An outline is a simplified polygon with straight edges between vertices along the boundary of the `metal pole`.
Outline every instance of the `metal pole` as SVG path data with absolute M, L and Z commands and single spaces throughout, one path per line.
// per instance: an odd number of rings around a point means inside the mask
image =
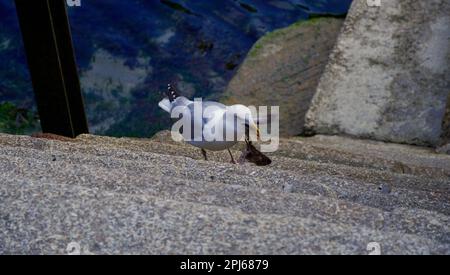
M 18 17 L 22 34 L 34 91 L 43 132 L 73 137 L 83 133 L 88 133 L 88 128 L 73 47 L 65 0 L 15 0 Z

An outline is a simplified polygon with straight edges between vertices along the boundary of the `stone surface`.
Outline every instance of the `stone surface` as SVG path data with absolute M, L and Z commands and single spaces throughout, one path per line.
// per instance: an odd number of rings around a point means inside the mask
M 354 0 L 342 31 L 320 83 L 307 117 L 306 127 L 310 133 L 347 134 L 359 137 L 410 144 L 439 145 L 446 104 L 450 89 L 450 6 L 450 2 L 446 0 L 417 1 L 403 0 L 382 1 L 380 7 L 368 7 L 366 0 Z
M 352 172 L 364 170 L 364 174 L 370 173 L 371 177 L 364 177 L 365 181 L 375 178 L 381 179 L 386 178 L 387 174 L 417 175 L 422 177 L 418 186 L 424 186 L 424 179 L 450 178 L 450 157 L 439 155 L 431 148 L 399 144 L 392 144 L 378 141 L 354 139 L 349 137 L 317 135 L 313 137 L 298 137 L 287 139 L 281 138 L 278 150 L 268 155 L 276 160 L 269 166 L 283 170 L 296 170 L 306 165 L 308 166 L 307 171 L 329 170 L 336 174 L 342 174 L 345 170 L 354 178 L 359 176 Z M 94 141 L 112 143 L 116 146 L 124 146 L 128 149 L 138 150 L 143 149 L 164 154 L 181 155 L 196 159 L 203 159 L 198 149 L 188 145 L 183 146 L 182 150 L 178 147 L 184 144 L 171 140 L 170 131 L 160 131 L 151 139 L 161 144 L 140 140 L 136 142 L 130 139 L 114 139 L 96 136 L 80 136 L 79 138 L 88 141 Z M 208 152 L 208 156 L 213 160 L 225 162 L 230 161 L 227 152 Z M 362 170 L 348 170 L 348 166 L 369 168 Z M 242 150 L 245 146 L 241 144 L 234 147 L 235 150 Z M 233 156 L 238 157 L 240 153 L 236 151 Z M 327 169 L 321 166 L 328 164 Z
M 131 196 L 109 192 L 100 192 L 96 189 L 49 182 L 17 179 L 13 181 L 2 181 L 0 188 L 1 199 L 0 204 L 1 225 L 0 238 L 0 254 L 66 254 L 68 243 L 75 242 L 80 244 L 82 254 L 283 254 L 366 254 L 367 243 L 375 239 L 383 246 L 382 254 L 439 254 L 450 253 L 449 247 L 419 236 L 390 232 L 382 233 L 362 227 L 339 225 L 306 218 L 300 218 L 282 215 L 249 215 L 233 209 L 161 199 L 150 196 L 136 195 Z
M 257 106 L 280 106 L 280 132 L 282 136 L 298 135 L 303 132 L 304 118 L 317 86 L 319 79 L 322 74 L 343 22 L 343 19 L 333 18 L 315 18 L 305 22 L 300 22 L 284 29 L 277 30 L 264 36 L 255 44 L 236 74 L 229 84 L 223 97 L 223 101 L 230 104 L 239 103 Z
M 63 179 L 67 182 L 71 180 L 75 181 L 80 178 L 97 183 L 104 182 L 110 186 L 114 181 L 121 182 L 140 182 L 132 175 L 148 175 L 149 182 L 151 177 L 177 177 L 196 182 L 216 182 L 227 185 L 243 185 L 250 188 L 263 189 L 272 192 L 283 191 L 285 185 L 289 184 L 291 188 L 290 193 L 298 193 L 308 195 L 328 197 L 334 199 L 380 208 L 390 211 L 395 208 L 412 207 L 430 210 L 450 215 L 450 198 L 448 192 L 439 188 L 430 190 L 429 188 L 419 189 L 392 182 L 395 186 L 395 191 L 387 196 L 378 191 L 378 185 L 346 177 L 338 177 L 317 173 L 305 174 L 286 171 L 248 166 L 231 166 L 227 163 L 214 163 L 194 160 L 173 156 L 169 158 L 165 156 L 151 153 L 135 153 L 120 149 L 111 151 L 96 145 L 94 150 L 91 146 L 87 148 L 76 148 L 63 146 L 52 146 L 53 152 L 42 152 L 38 149 L 28 148 L 13 148 L 6 146 L 0 149 L 0 160 L 6 164 L 0 171 L 4 174 L 8 174 L 12 170 L 28 177 Z M 94 177 L 89 177 L 85 168 L 80 169 L 75 167 L 84 165 L 99 171 Z M 26 171 L 30 163 L 39 168 L 34 171 Z M 101 169 L 110 169 L 111 180 L 107 180 L 108 176 L 107 171 L 102 174 Z M 62 173 L 57 169 L 63 169 Z
M 437 153 L 444 154 L 449 154 L 450 156 L 450 143 L 445 145 L 444 145 L 437 148 L 436 151 Z
M 43 135 L 38 138 L 20 136 L 0 135 L 0 254 L 65 254 L 67 245 L 74 241 L 80 243 L 84 254 L 142 254 L 206 254 L 367 254 L 366 245 L 373 240 L 381 244 L 383 254 L 450 254 L 449 218 L 450 214 L 450 179 L 440 175 L 398 173 L 386 170 L 384 160 L 396 155 L 395 161 L 436 171 L 449 160 L 450 156 L 434 154 L 431 149 L 402 145 L 363 141 L 339 137 L 320 136 L 298 139 L 281 139 L 283 149 L 273 156 L 274 163 L 266 167 L 259 167 L 249 164 L 239 166 L 228 163 L 226 151 L 211 154 L 211 161 L 203 161 L 197 148 L 168 140 L 166 131 L 151 139 L 118 138 L 82 135 L 72 141 Z M 357 157 L 356 152 L 367 155 L 372 161 L 369 167 Z M 347 155 L 348 159 L 326 158 L 322 153 Z
M 42 180 L 45 172 L 45 181 L 92 188 L 102 192 L 106 191 L 121 194 L 155 196 L 166 199 L 238 209 L 246 214 L 275 214 L 316 219 L 325 222 L 331 221 L 336 224 L 361 226 L 387 232 L 394 231 L 417 235 L 444 242 L 450 242 L 449 216 L 430 211 L 405 208 L 397 208 L 393 209 L 396 213 L 362 205 L 324 196 L 318 201 L 317 196 L 266 188 L 259 188 L 237 184 L 224 184 L 217 181 L 198 180 L 186 179 L 152 173 L 151 169 L 138 171 L 124 168 L 117 168 L 113 171 L 104 167 L 93 165 L 83 167 L 66 162 L 63 166 L 60 161 L 48 163 L 48 159 L 17 158 L 13 157 L 6 159 L 0 155 L 3 165 L 0 169 L 3 180 L 14 178 L 25 178 L 37 181 Z M 410 217 L 404 220 L 404 216 L 415 217 L 416 221 L 410 221 Z M 25 171 L 19 175 L 16 171 Z

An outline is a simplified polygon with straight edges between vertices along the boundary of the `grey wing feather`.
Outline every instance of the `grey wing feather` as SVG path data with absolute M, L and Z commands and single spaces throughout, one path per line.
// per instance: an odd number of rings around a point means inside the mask
M 206 102 L 202 102 L 202 107 L 204 114 L 203 112 L 202 120 L 201 125 L 202 123 L 202 130 L 204 125 L 208 123 L 212 118 L 211 116 L 210 118 L 210 114 L 218 109 L 225 109 L 226 107 L 225 105 L 217 102 L 209 101 L 204 101 Z M 192 103 L 187 106 L 189 109 L 191 113 L 191 117 L 194 118 L 194 109 L 195 103 Z

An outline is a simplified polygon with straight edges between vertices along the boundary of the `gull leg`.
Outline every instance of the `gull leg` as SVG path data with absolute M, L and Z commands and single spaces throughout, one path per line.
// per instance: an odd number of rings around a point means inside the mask
M 246 146 L 242 151 L 240 158 L 238 159 L 238 163 L 241 164 L 243 164 L 248 161 L 247 158 L 251 156 L 252 150 L 251 151 L 252 143 L 248 138 L 248 136 L 246 136 L 245 140 Z
M 231 159 L 231 163 L 236 164 L 236 163 L 230 150 L 231 149 L 227 149 L 230 155 Z
M 207 160 L 209 159 L 207 159 L 207 155 L 206 150 L 202 149 L 201 150 L 202 154 L 204 158 L 204 160 L 208 161 Z

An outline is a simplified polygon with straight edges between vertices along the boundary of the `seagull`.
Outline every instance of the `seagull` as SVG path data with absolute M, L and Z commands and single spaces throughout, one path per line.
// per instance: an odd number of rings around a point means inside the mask
M 158 106 L 170 114 L 175 107 L 182 108 L 183 112 L 187 112 L 191 120 L 191 138 L 185 141 L 191 145 L 200 148 L 204 159 L 208 160 L 206 150 L 215 151 L 227 150 L 231 158 L 231 163 L 236 163 L 230 150 L 235 144 L 245 136 L 246 143 L 248 142 L 249 134 L 249 130 L 256 132 L 257 139 L 260 135 L 260 131 L 257 125 L 256 119 L 252 117 L 250 109 L 246 106 L 239 104 L 228 106 L 218 102 L 210 101 L 201 101 L 201 106 L 204 114 L 199 115 L 194 115 L 194 106 L 199 106 L 197 103 L 181 95 L 175 90 L 171 84 L 168 84 L 167 93 L 167 97 L 159 102 Z M 205 129 L 210 129 L 223 124 L 223 137 L 227 136 L 227 133 L 232 133 L 233 140 L 227 140 L 224 138 L 221 140 L 215 140 L 211 135 L 211 131 L 205 131 Z M 246 127 L 236 127 L 240 123 Z M 195 127 L 201 131 L 195 132 Z

